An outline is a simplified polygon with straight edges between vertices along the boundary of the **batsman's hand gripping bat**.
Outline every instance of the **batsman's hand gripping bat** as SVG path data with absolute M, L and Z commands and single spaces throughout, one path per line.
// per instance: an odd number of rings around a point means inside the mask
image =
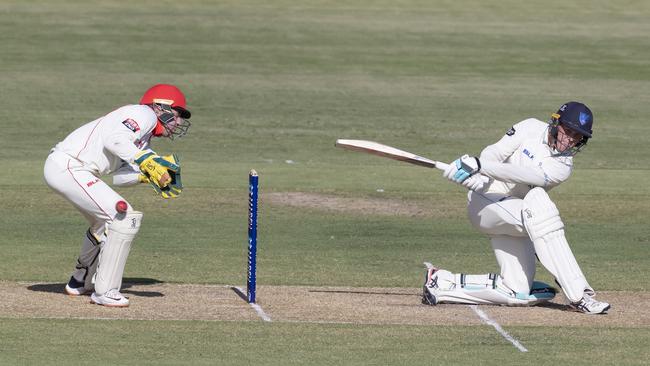
M 334 145 L 348 150 L 363 152 L 396 160 L 402 161 L 416 165 L 431 168 L 435 168 L 444 171 L 448 168 L 448 164 L 419 156 L 409 152 L 405 151 L 386 145 L 371 141 L 362 140 L 338 139 Z M 488 177 L 482 177 L 484 183 L 488 181 Z

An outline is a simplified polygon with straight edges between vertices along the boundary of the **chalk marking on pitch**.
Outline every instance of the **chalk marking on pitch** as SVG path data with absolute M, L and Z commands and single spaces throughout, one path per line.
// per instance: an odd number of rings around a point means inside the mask
M 510 335 L 495 321 L 489 318 L 486 313 L 479 309 L 477 305 L 470 305 L 470 308 L 472 308 L 476 314 L 480 317 L 482 321 L 489 325 L 493 326 L 502 336 L 516 347 L 519 351 L 524 352 L 529 352 L 520 342 Z
M 509 334 L 495 321 L 488 317 L 486 313 L 479 309 L 477 305 L 469 305 L 470 308 L 478 315 L 482 322 L 483 322 L 494 327 L 497 332 L 516 347 L 519 351 L 524 352 L 528 352 L 528 350 L 517 340 Z M 424 262 L 425 268 L 429 269 L 434 267 L 430 262 Z
M 271 322 L 271 318 L 265 313 L 261 306 L 255 303 L 249 303 L 249 304 L 256 312 L 262 319 L 262 320 L 267 322 Z M 243 289 L 239 287 L 234 287 L 243 294 L 244 293 Z

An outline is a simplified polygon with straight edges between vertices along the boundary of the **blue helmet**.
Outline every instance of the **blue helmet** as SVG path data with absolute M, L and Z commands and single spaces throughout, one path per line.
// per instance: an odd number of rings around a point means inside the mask
M 585 104 L 573 101 L 571 101 L 562 105 L 555 114 L 553 113 L 550 123 L 552 136 L 556 139 L 558 133 L 557 129 L 560 124 L 564 127 L 581 134 L 584 137 L 572 148 L 570 153 L 573 155 L 586 145 L 587 141 L 592 137 L 593 115 L 590 109 Z

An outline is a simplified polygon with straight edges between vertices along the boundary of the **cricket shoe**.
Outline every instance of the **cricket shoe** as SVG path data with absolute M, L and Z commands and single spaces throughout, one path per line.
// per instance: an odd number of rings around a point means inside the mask
M 425 278 L 425 282 L 423 286 L 422 304 L 434 306 L 438 303 L 437 298 L 435 293 L 438 287 L 437 284 L 437 276 L 434 274 L 439 270 L 434 267 L 429 267 L 426 271 Z
M 98 295 L 95 291 L 91 296 L 91 303 L 104 306 L 111 307 L 129 307 L 129 300 L 124 296 L 116 289 L 111 289 L 102 295 Z
M 88 292 L 89 290 L 84 287 L 84 282 L 77 281 L 74 277 L 71 277 L 68 283 L 66 284 L 65 289 L 66 293 L 71 296 L 79 296 L 84 294 Z
M 604 314 L 612 307 L 609 303 L 597 301 L 591 296 L 585 293 L 583 297 L 579 302 L 571 303 L 570 306 L 573 310 L 587 314 L 591 315 L 600 314 Z

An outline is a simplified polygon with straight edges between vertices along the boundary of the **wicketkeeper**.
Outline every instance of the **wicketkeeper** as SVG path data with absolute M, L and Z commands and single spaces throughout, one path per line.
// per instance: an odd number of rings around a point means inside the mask
M 77 263 L 65 290 L 69 295 L 76 296 L 92 291 L 91 302 L 103 306 L 126 307 L 130 301 L 120 293 L 124 268 L 133 240 L 139 229 L 143 214 L 134 210 L 128 202 L 99 178 L 105 175 L 113 175 L 113 184 L 119 186 L 149 183 L 162 198 L 175 198 L 182 192 L 181 171 L 177 155 L 160 156 L 149 148 L 151 137 L 167 137 L 171 139 L 185 135 L 190 127 L 190 112 L 187 108 L 184 94 L 175 85 L 159 84 L 147 90 L 137 105 L 126 105 L 78 128 L 52 149 L 45 163 L 44 178 L 49 187 L 69 201 L 90 222 L 90 227 L 85 234 Z
M 450 164 L 443 174 L 447 178 L 470 189 L 468 196 L 468 215 L 473 226 L 489 236 L 500 270 L 500 274 L 468 275 L 435 268 L 428 268 L 423 293 L 423 302 L 432 305 L 444 303 L 519 305 L 531 305 L 552 299 L 556 292 L 548 285 L 534 280 L 537 257 L 541 263 L 555 278 L 574 310 L 588 314 L 601 314 L 610 309 L 609 303 L 594 300 L 595 291 L 588 283 L 577 262 L 565 237 L 564 226 L 556 206 L 546 192 L 568 179 L 572 171 L 574 155 L 583 148 L 592 136 L 593 114 L 583 103 L 569 102 L 560 107 L 548 124 L 532 117 L 517 123 L 496 143 L 485 148 L 478 158 L 464 155 Z M 482 176 L 490 178 L 485 185 Z

